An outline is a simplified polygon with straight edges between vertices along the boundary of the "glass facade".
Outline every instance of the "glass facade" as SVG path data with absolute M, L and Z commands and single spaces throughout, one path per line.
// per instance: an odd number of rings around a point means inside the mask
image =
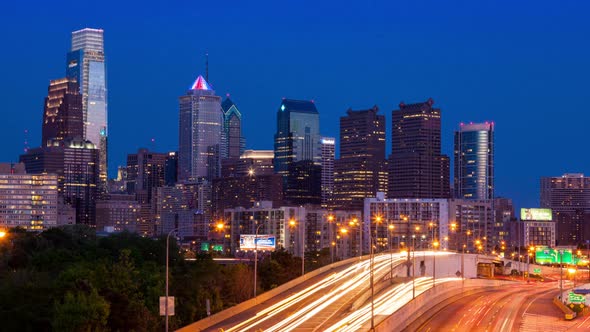
M 99 151 L 99 168 L 100 188 L 103 192 L 106 188 L 108 161 L 107 147 L 108 139 L 107 94 L 103 30 L 86 28 L 72 33 L 72 49 L 67 56 L 66 73 L 68 77 L 75 78 L 80 85 L 80 91 L 82 95 L 84 124 L 84 138 L 95 144 Z
M 275 135 L 275 172 L 280 174 L 287 175 L 290 163 L 306 160 L 310 160 L 319 165 L 321 164 L 321 149 L 319 123 L 319 114 L 313 102 L 307 101 L 284 99 L 281 104 L 277 113 L 277 131 Z
M 220 103 L 220 97 L 215 94 L 200 75 L 193 87 L 183 96 L 179 98 L 180 117 L 179 140 L 179 181 L 194 181 L 200 178 L 213 178 L 220 176 L 220 146 L 222 142 L 222 133 L 224 118 Z
M 479 200 L 489 200 L 494 198 L 494 123 L 482 123 L 480 124 L 461 124 L 460 130 L 455 132 L 455 148 L 454 152 L 455 156 L 454 177 L 455 197 L 459 198 Z

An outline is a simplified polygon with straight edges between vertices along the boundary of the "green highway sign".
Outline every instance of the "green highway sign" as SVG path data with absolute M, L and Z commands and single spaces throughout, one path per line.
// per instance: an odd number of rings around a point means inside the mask
M 576 294 L 571 292 L 568 294 L 569 302 L 574 303 L 585 303 L 585 297 L 584 295 Z

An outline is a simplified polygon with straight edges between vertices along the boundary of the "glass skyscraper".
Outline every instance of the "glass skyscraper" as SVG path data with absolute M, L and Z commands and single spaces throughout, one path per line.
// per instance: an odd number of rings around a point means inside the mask
M 79 84 L 83 102 L 84 138 L 96 145 L 99 153 L 99 186 L 101 191 L 106 190 L 108 161 L 107 148 L 108 129 L 107 116 L 107 98 L 106 75 L 103 30 L 87 28 L 72 32 L 72 44 L 71 51 L 67 54 L 66 73 L 67 77 L 76 79 Z
M 203 178 L 210 180 L 220 175 L 220 151 L 224 117 L 221 106 L 221 99 L 211 88 L 203 77 L 199 76 L 187 93 L 179 98 L 179 128 L 179 160 L 178 177 L 179 181 L 196 181 Z
M 319 114 L 315 105 L 312 101 L 304 101 L 300 100 L 284 99 L 281 104 L 277 113 L 277 131 L 275 135 L 274 152 L 275 150 L 275 172 L 283 175 L 287 175 L 291 164 L 298 161 L 311 160 L 314 164 L 321 165 L 321 149 L 319 123 Z
M 224 113 L 224 128 L 223 132 L 224 142 L 222 157 L 225 158 L 239 158 L 244 151 L 245 141 L 242 135 L 241 124 L 241 114 L 234 102 L 230 99 L 228 95 L 221 105 Z
M 464 199 L 477 200 L 489 200 L 494 199 L 494 123 L 487 123 L 465 124 L 461 124 L 459 130 L 455 132 L 454 165 L 454 183 L 455 197 Z

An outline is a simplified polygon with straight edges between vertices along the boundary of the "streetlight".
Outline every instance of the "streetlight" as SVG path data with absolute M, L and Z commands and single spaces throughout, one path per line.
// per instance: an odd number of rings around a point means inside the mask
M 435 287 L 435 283 L 436 275 L 435 276 L 436 270 L 436 251 L 439 245 L 439 242 L 435 240 L 433 243 L 434 252 L 433 255 L 433 287 Z
M 168 332 L 169 328 L 169 312 L 168 308 L 169 296 L 169 241 L 171 234 L 181 229 L 189 228 L 193 228 L 193 225 L 188 225 L 186 226 L 178 227 L 173 229 L 167 234 L 166 241 L 166 252 L 165 285 L 165 331 Z
M 347 235 L 348 231 L 348 229 L 346 228 L 341 228 L 339 231 L 339 233 L 342 235 L 340 236 L 341 242 L 344 242 L 344 236 Z M 339 259 L 343 259 L 342 251 L 341 253 L 340 251 Z M 340 246 L 340 250 L 341 252 L 342 243 Z M 338 246 L 337 249 L 337 256 L 338 254 Z
M 329 240 L 331 244 L 330 248 L 331 260 L 332 265 L 334 262 L 334 248 L 333 242 L 334 244 L 333 237 L 333 223 L 334 217 L 331 213 L 329 216 L 328 214 L 329 232 Z
M 416 298 L 415 297 L 415 241 L 416 235 L 414 234 L 412 234 L 412 299 Z
M 389 224 L 388 227 L 389 231 L 388 232 L 388 239 L 390 255 L 390 283 L 393 283 L 393 253 L 391 239 L 391 231 L 394 230 L 395 226 L 391 224 Z M 389 223 L 389 218 L 388 221 Z
M 301 265 L 302 271 L 302 277 L 305 273 L 305 269 L 304 266 L 305 260 L 304 262 L 305 246 L 305 223 L 303 222 L 299 222 L 302 226 L 302 232 L 300 230 L 300 233 L 302 233 L 301 239 L 301 251 L 302 267 Z M 294 219 L 290 219 L 289 224 L 292 227 L 296 227 L 297 223 Z
M 255 249 L 255 253 L 254 272 L 254 299 L 256 299 L 257 293 L 257 239 L 260 227 L 264 226 L 261 224 L 257 226 L 255 233 L 254 243 Z

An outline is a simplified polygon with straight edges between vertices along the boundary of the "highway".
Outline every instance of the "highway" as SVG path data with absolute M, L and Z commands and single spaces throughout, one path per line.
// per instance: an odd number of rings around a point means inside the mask
M 370 290 L 370 260 L 359 261 L 320 278 L 310 279 L 294 289 L 217 324 L 207 330 L 216 331 L 222 329 L 226 332 L 249 331 L 337 331 L 355 331 L 370 326 L 371 312 L 370 302 L 360 305 L 351 310 L 353 303 L 360 297 L 370 298 L 367 294 Z M 400 283 L 385 287 L 381 292 L 376 292 L 375 299 L 374 314 L 382 318 L 389 315 L 412 299 L 412 282 L 409 278 L 406 283 Z M 374 281 L 380 280 L 389 275 L 392 263 L 396 274 L 405 274 L 406 253 L 376 255 L 374 263 Z M 428 277 L 415 278 L 415 296 L 432 287 L 432 278 Z M 441 283 L 461 279 L 453 278 L 438 278 L 436 283 Z M 433 252 L 425 252 L 421 256 L 432 256 Z M 438 252 L 437 256 L 449 255 L 448 253 Z
M 492 332 L 517 331 L 531 332 L 548 331 L 564 331 L 575 326 L 574 321 L 564 321 L 563 313 L 554 306 L 551 301 L 558 291 L 556 283 L 519 283 L 498 289 L 484 291 L 458 298 L 453 302 L 438 306 L 438 311 L 432 310 L 433 316 L 418 328 L 416 330 L 421 332 L 442 331 L 488 331 Z M 409 327 L 408 331 L 415 329 Z

